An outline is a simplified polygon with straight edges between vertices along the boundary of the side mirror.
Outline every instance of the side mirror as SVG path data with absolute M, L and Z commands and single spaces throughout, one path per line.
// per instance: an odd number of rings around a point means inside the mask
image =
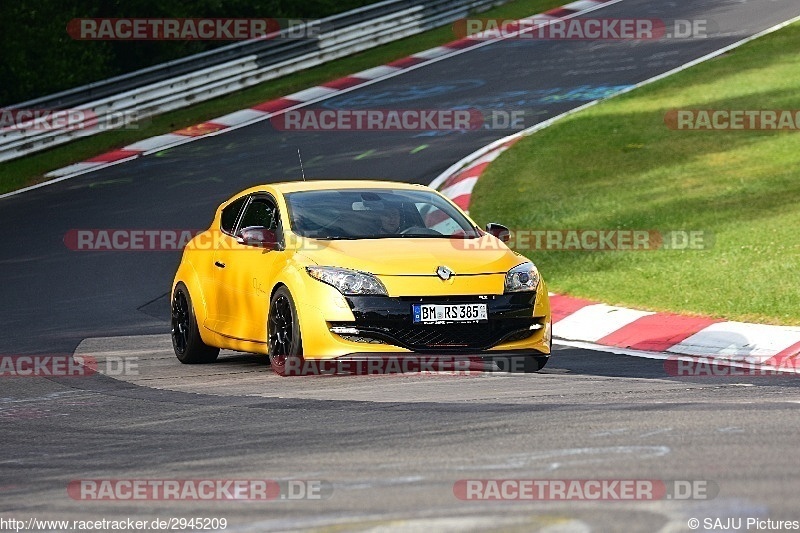
M 509 228 L 503 225 L 495 223 L 488 223 L 485 227 L 486 232 L 492 235 L 500 240 L 505 243 L 510 241 L 510 232 Z
M 242 228 L 237 234 L 236 239 L 238 243 L 247 246 L 262 248 L 266 250 L 275 250 L 280 248 L 275 233 L 264 227 L 258 226 Z

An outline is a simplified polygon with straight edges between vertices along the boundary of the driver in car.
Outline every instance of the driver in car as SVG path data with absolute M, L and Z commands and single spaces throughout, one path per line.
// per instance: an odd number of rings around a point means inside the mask
M 400 232 L 401 220 L 401 212 L 399 207 L 395 205 L 389 205 L 382 211 L 380 216 L 381 224 L 380 229 L 381 233 L 395 234 Z

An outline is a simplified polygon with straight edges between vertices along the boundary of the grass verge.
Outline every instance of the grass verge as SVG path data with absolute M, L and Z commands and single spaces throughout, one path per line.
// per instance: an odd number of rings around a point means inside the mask
M 451 24 L 416 35 L 255 86 L 229 95 L 154 117 L 137 130 L 111 131 L 62 145 L 49 150 L 0 164 L 0 194 L 44 181 L 43 175 L 50 171 L 132 143 L 139 140 L 181 129 L 241 109 L 309 87 L 398 59 L 454 40 L 459 37 L 454 34 Z M 563 0 L 515 0 L 506 4 L 480 14 L 481 17 L 517 19 L 545 11 L 563 4 Z
M 553 291 L 641 309 L 699 314 L 758 323 L 800 325 L 800 131 L 690 131 L 669 129 L 664 122 L 667 111 L 678 109 L 758 110 L 798 110 L 800 83 L 800 24 L 794 24 L 724 55 L 658 82 L 587 109 L 517 143 L 490 166 L 473 191 L 471 213 L 479 222 L 498 221 L 511 227 L 541 230 L 596 229 L 690 230 L 705 232 L 706 250 L 603 251 L 530 250 L 523 252 L 536 262 Z

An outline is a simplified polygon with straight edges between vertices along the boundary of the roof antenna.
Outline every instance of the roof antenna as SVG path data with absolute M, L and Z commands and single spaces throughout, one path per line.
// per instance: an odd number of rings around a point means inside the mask
M 304 173 L 303 165 L 300 150 L 300 148 L 297 149 L 298 157 L 300 162 L 301 170 L 301 175 L 304 182 L 306 181 Z

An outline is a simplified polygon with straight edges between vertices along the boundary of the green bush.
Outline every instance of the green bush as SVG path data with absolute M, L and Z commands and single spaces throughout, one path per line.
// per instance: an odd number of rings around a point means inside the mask
M 228 41 L 76 41 L 69 36 L 66 29 L 68 22 L 75 18 L 176 17 L 197 18 L 214 17 L 231 18 L 252 17 L 275 18 L 320 18 L 371 3 L 375 0 L 307 0 L 301 3 L 288 0 L 184 0 L 180 2 L 165 2 L 161 0 L 135 0 L 99 2 L 88 0 L 73 0 L 67 3 L 60 0 L 9 0 L 0 3 L 0 105 L 9 105 L 86 84 L 228 44 Z

